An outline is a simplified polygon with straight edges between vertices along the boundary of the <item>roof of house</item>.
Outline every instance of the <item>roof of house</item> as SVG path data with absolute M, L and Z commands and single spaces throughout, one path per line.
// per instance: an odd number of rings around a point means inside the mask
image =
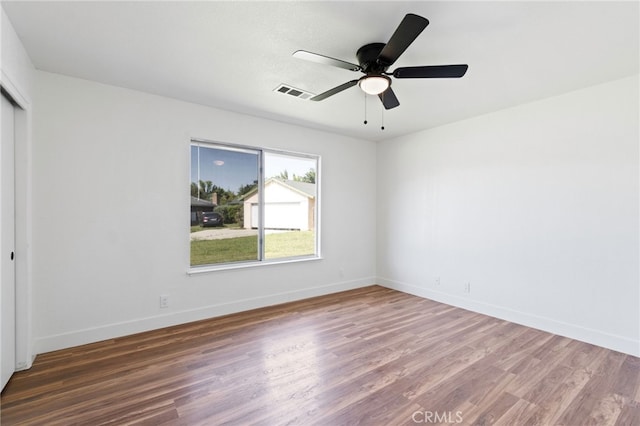
M 285 181 L 278 179 L 278 182 L 293 189 L 306 195 L 309 197 L 315 197 L 316 191 L 316 185 L 313 183 L 291 180 L 287 180 Z
M 191 196 L 191 206 L 194 207 L 213 207 L 217 205 L 211 202 L 212 201 L 203 200 L 193 196 Z
M 312 183 L 290 180 L 286 180 L 275 177 L 271 177 L 265 182 L 265 186 L 273 182 L 281 185 L 295 192 L 297 192 L 307 197 L 311 198 L 315 198 L 316 194 L 316 185 Z M 244 194 L 238 199 L 246 199 L 253 195 L 253 194 L 257 192 L 257 187 Z

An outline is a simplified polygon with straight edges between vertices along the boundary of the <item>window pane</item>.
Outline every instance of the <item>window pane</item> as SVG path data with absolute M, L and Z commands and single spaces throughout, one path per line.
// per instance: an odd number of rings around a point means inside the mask
M 317 160 L 314 158 L 265 152 L 264 157 L 265 169 L 264 192 L 264 259 L 272 259 L 288 257 L 307 256 L 316 254 L 316 201 L 317 197 L 316 182 Z M 257 205 L 252 205 L 252 209 L 257 209 Z M 245 213 L 248 207 L 245 202 Z
M 244 204 L 241 197 L 249 191 L 257 191 L 259 163 L 259 152 L 254 150 L 239 149 L 195 143 L 191 148 L 191 247 L 190 266 L 225 263 L 259 259 L 258 230 L 244 225 Z

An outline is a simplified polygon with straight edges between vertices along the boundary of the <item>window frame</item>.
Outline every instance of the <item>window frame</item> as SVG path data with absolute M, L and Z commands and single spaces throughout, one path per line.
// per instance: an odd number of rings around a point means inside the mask
M 188 275 L 219 271 L 283 264 L 304 262 L 321 260 L 321 221 L 320 214 L 321 196 L 321 158 L 320 154 L 314 154 L 257 146 L 215 141 L 207 139 L 195 138 L 189 138 L 189 153 L 192 146 L 201 146 L 239 151 L 244 150 L 258 152 L 258 198 L 259 202 L 258 235 L 257 242 L 258 256 L 257 260 L 250 260 L 212 264 L 196 265 L 191 265 L 191 240 L 189 235 L 189 249 L 187 255 Z M 267 259 L 264 252 L 265 242 L 264 216 L 265 212 L 264 188 L 265 182 L 265 154 L 271 154 L 315 160 L 315 192 L 314 215 L 314 253 L 309 255 L 292 256 L 272 259 Z M 189 181 L 191 181 L 191 153 L 189 159 Z

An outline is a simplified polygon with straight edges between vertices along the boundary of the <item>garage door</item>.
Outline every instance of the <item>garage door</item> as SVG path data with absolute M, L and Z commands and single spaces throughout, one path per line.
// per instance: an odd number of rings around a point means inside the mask
M 300 229 L 304 222 L 304 212 L 301 207 L 301 203 L 269 203 L 265 204 L 265 229 Z M 251 225 L 254 229 L 258 227 L 258 204 L 252 204 Z

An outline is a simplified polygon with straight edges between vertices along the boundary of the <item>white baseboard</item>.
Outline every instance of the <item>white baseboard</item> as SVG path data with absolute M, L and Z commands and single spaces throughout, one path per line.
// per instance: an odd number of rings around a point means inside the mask
M 336 283 L 310 288 L 258 297 L 239 300 L 226 303 L 206 306 L 190 310 L 179 311 L 161 315 L 105 325 L 35 339 L 34 351 L 38 354 L 124 336 L 157 329 L 230 314 L 289 302 L 364 287 L 375 284 L 375 277 Z
M 640 358 L 640 340 L 635 340 L 622 336 L 614 335 L 597 330 L 586 328 L 575 324 L 571 324 L 560 321 L 483 302 L 451 294 L 379 277 L 376 282 L 382 286 L 403 292 L 468 310 L 504 320 L 595 345 L 635 356 Z

